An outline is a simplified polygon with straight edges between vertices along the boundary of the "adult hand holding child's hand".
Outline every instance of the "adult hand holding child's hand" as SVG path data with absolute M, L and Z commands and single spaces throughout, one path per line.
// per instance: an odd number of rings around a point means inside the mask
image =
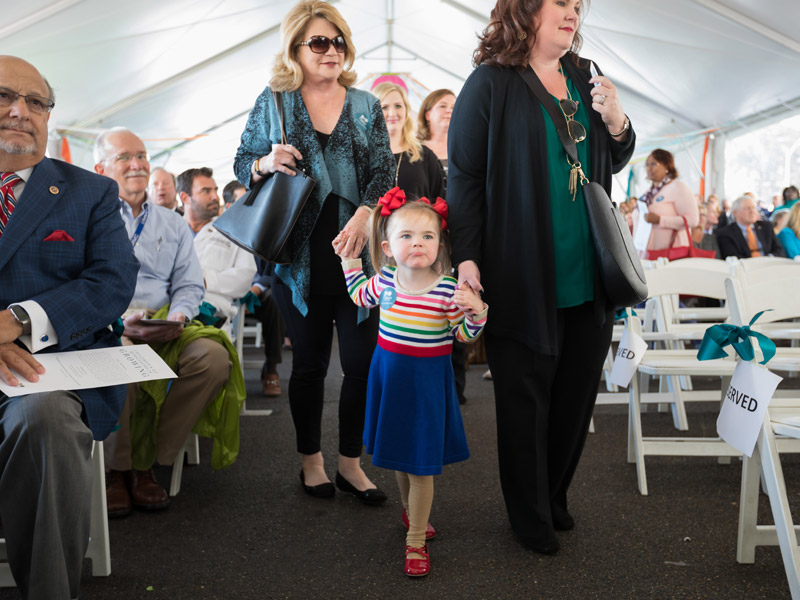
M 468 283 L 463 282 L 457 288 L 454 295 L 454 300 L 459 309 L 466 315 L 473 316 L 483 311 L 485 306 L 479 293 L 473 289 Z

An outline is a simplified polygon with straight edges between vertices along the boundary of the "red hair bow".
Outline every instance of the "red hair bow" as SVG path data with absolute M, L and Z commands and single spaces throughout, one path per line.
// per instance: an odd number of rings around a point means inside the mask
M 448 206 L 445 201 L 441 197 L 437 197 L 435 203 L 431 203 L 430 200 L 425 197 L 423 197 L 419 200 L 428 204 L 432 206 L 433 210 L 440 216 L 441 220 L 441 226 L 442 230 L 447 230 L 447 224 L 446 220 L 449 215 L 449 211 Z
M 378 200 L 378 205 L 381 206 L 381 216 L 388 217 L 392 211 L 397 209 L 404 205 L 406 201 L 406 197 L 403 190 L 396 186 L 388 191 L 385 195 Z

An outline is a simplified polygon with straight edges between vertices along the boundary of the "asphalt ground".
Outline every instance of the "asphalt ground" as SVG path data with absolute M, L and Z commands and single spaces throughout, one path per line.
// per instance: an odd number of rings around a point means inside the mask
M 300 468 L 286 392 L 292 353 L 286 352 L 280 370 L 283 396 L 272 399 L 262 397 L 257 371 L 247 371 L 248 408 L 273 408 L 273 415 L 241 418 L 241 451 L 235 465 L 216 473 L 209 467 L 210 441 L 201 439 L 201 465 L 184 467 L 181 491 L 168 510 L 155 513 L 138 512 L 110 523 L 112 575 L 92 578 L 87 560 L 81 590 L 82 600 L 135 599 L 160 600 L 295 598 L 676 598 L 719 599 L 789 598 L 789 592 L 778 547 L 758 547 L 755 565 L 737 564 L 736 547 L 741 461 L 719 464 L 715 458 L 648 457 L 648 497 L 637 492 L 635 466 L 626 462 L 627 407 L 602 405 L 595 412 L 596 433 L 590 434 L 570 492 L 569 505 L 576 522 L 575 530 L 560 533 L 561 550 L 554 556 L 537 555 L 517 542 L 508 524 L 498 479 L 492 382 L 481 379 L 486 365 L 472 365 L 467 374 L 467 403 L 461 407 L 472 455 L 468 461 L 448 466 L 436 480 L 432 520 L 439 534 L 430 544 L 432 570 L 428 578 L 410 579 L 403 575 L 404 530 L 400 521 L 401 508 L 393 474 L 363 461 L 372 479 L 390 496 L 383 507 L 364 506 L 352 495 L 338 492 L 333 500 L 314 499 L 302 491 L 298 476 Z M 327 380 L 323 428 L 323 449 L 330 478 L 335 475 L 337 403 L 341 374 L 335 351 Z M 690 435 L 715 435 L 716 407 L 713 402 L 689 405 Z M 799 515 L 800 456 L 782 455 L 791 504 Z M 670 414 L 652 411 L 643 415 L 644 435 L 676 435 Z M 771 522 L 768 501 L 761 495 L 760 522 Z M 168 486 L 171 467 L 157 467 L 158 480 Z M 14 590 L 1 590 L 0 600 L 18 597 Z M 696 387 L 714 386 L 714 379 L 695 381 Z

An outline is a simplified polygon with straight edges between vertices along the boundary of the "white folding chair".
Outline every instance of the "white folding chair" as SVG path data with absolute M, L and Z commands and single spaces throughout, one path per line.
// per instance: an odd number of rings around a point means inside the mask
M 180 491 L 184 461 L 184 457 L 186 457 L 186 462 L 191 465 L 197 465 L 200 463 L 199 450 L 199 436 L 191 431 L 184 445 L 179 451 L 173 463 L 169 493 L 170 496 L 176 496 Z
M 740 495 L 740 505 L 737 547 L 737 561 L 741 563 L 753 563 L 755 559 L 755 547 L 761 545 L 779 545 L 792 597 L 800 600 L 800 551 L 797 535 L 800 530 L 793 522 L 787 497 L 785 482 L 779 456 L 781 452 L 797 452 L 800 448 L 800 398 L 795 397 L 792 402 L 782 398 L 774 399 L 763 420 L 756 447 L 751 457 L 744 456 Z M 784 319 L 800 317 L 800 269 L 770 268 L 756 279 L 748 271 L 745 285 L 739 280 L 732 278 L 726 283 L 732 323 L 738 325 L 747 325 L 755 314 L 763 310 L 772 309 L 761 317 L 767 324 Z M 795 349 L 780 349 L 768 366 L 775 370 L 796 371 L 800 365 L 800 353 Z M 761 480 L 768 495 L 775 525 L 758 525 L 757 517 L 759 486 Z
M 107 576 L 111 573 L 110 550 L 105 484 L 105 471 L 103 445 L 94 441 L 92 451 L 92 466 L 93 478 L 91 498 L 90 537 L 87 549 L 86 556 L 92 561 L 92 576 Z M 7 556 L 5 539 L 0 539 L 0 583 L 0 587 L 15 587 L 16 584 L 11 573 L 9 564 L 5 560 Z
M 643 436 L 641 417 L 642 408 L 641 389 L 648 381 L 647 376 L 667 377 L 674 382 L 680 375 L 701 376 L 716 376 L 727 379 L 732 375 L 735 367 L 735 361 L 731 359 L 719 359 L 701 362 L 696 359 L 696 350 L 647 350 L 629 387 L 628 462 L 636 464 L 638 489 L 642 495 L 648 495 L 648 490 L 645 466 L 645 456 L 651 455 L 696 456 L 739 456 L 739 452 L 717 437 L 647 437 Z M 637 318 L 630 319 L 633 331 L 640 330 L 641 326 Z M 722 401 L 722 391 L 711 391 L 716 400 Z M 720 389 L 726 389 L 727 385 L 722 384 Z M 673 385 L 671 392 L 676 392 Z
M 261 361 L 247 361 L 244 359 L 243 342 L 245 335 L 245 308 L 242 304 L 235 318 L 232 330 L 235 336 L 234 343 L 241 364 L 243 375 L 245 370 L 250 369 L 261 369 Z M 246 397 L 242 405 L 241 416 L 268 416 L 272 414 L 274 410 L 268 409 L 247 409 Z M 261 325 L 259 322 L 256 337 L 256 346 L 260 346 Z

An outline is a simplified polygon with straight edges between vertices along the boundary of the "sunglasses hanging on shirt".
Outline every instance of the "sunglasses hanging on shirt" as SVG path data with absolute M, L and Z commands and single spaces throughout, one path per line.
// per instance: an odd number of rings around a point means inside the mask
M 576 143 L 583 141 L 586 137 L 586 131 L 583 125 L 574 119 L 575 114 L 577 113 L 578 103 L 571 98 L 568 85 L 563 70 L 559 69 L 565 79 L 566 89 L 568 98 L 559 100 L 558 103 L 561 110 L 564 115 L 567 122 L 567 129 L 570 136 Z

